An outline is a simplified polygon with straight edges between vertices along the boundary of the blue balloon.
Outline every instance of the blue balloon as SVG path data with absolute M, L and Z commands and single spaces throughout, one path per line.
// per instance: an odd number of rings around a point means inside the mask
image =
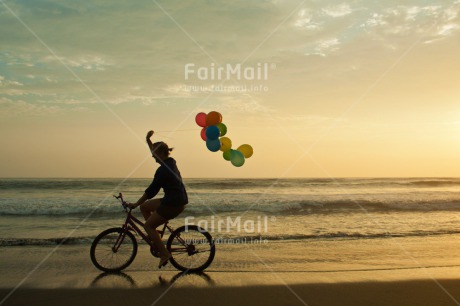
M 218 138 L 216 139 L 209 139 L 209 137 L 206 141 L 206 145 L 209 150 L 213 152 L 216 152 L 220 150 L 221 144 L 220 140 Z
M 207 139 L 209 139 L 213 140 L 219 138 L 220 135 L 220 131 L 218 127 L 216 126 L 209 126 L 206 130 L 206 135 Z
M 230 160 L 233 166 L 234 165 L 236 167 L 240 167 L 244 164 L 245 160 L 243 153 L 237 150 L 231 150 L 230 156 Z

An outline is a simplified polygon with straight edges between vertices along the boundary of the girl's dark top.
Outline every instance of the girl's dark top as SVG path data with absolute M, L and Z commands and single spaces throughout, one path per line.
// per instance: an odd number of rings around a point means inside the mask
M 188 203 L 188 199 L 185 187 L 182 181 L 181 175 L 176 165 L 176 162 L 173 158 L 169 157 L 160 163 L 160 166 L 157 170 L 155 174 L 152 182 L 145 192 L 149 198 L 153 198 L 157 194 L 162 187 L 165 195 L 164 196 L 161 205 L 165 205 L 180 206 L 184 205 Z

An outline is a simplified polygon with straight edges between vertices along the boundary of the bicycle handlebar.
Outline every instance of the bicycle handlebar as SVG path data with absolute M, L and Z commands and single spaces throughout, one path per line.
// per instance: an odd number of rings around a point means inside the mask
M 122 206 L 125 211 L 128 212 L 127 205 L 128 204 L 124 201 L 122 193 L 120 192 L 118 196 L 114 195 L 112 196 L 114 197 L 119 200 L 120 200 Z

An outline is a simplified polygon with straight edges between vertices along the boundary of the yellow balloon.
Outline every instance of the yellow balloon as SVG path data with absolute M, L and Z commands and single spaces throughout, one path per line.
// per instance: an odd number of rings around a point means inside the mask
M 230 150 L 232 146 L 232 143 L 230 139 L 226 137 L 221 137 L 220 139 L 221 143 L 221 147 L 220 150 L 224 152 Z
M 252 156 L 253 154 L 253 148 L 248 144 L 244 144 L 240 146 L 236 149 L 239 151 L 243 154 L 245 158 L 248 158 Z

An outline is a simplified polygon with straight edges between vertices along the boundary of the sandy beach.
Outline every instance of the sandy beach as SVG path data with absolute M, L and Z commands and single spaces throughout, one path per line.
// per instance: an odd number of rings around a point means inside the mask
M 121 274 L 104 274 L 91 265 L 87 246 L 33 247 L 14 247 L 2 248 L 0 253 L 2 276 L 0 293 L 3 305 L 172 305 L 180 304 L 195 305 L 364 305 L 457 305 L 460 300 L 460 261 L 453 256 L 456 243 L 452 236 L 441 238 L 421 239 L 393 241 L 387 239 L 319 242 L 306 244 L 284 243 L 253 246 L 241 245 L 219 245 L 215 263 L 202 274 L 183 275 L 169 265 L 163 272 L 155 268 L 157 259 L 150 256 L 147 249 L 142 246 L 134 263 Z M 417 249 L 428 248 L 428 244 L 438 250 L 443 246 L 448 256 L 433 258 L 428 251 L 425 257 L 412 258 L 404 263 L 395 259 L 383 260 L 389 254 L 374 255 L 371 261 L 368 252 L 381 253 L 385 250 L 390 253 L 402 247 L 410 254 L 415 254 Z M 343 263 L 333 260 L 330 247 L 334 247 L 334 257 L 339 252 L 343 253 Z M 293 250 L 282 261 L 281 249 Z

